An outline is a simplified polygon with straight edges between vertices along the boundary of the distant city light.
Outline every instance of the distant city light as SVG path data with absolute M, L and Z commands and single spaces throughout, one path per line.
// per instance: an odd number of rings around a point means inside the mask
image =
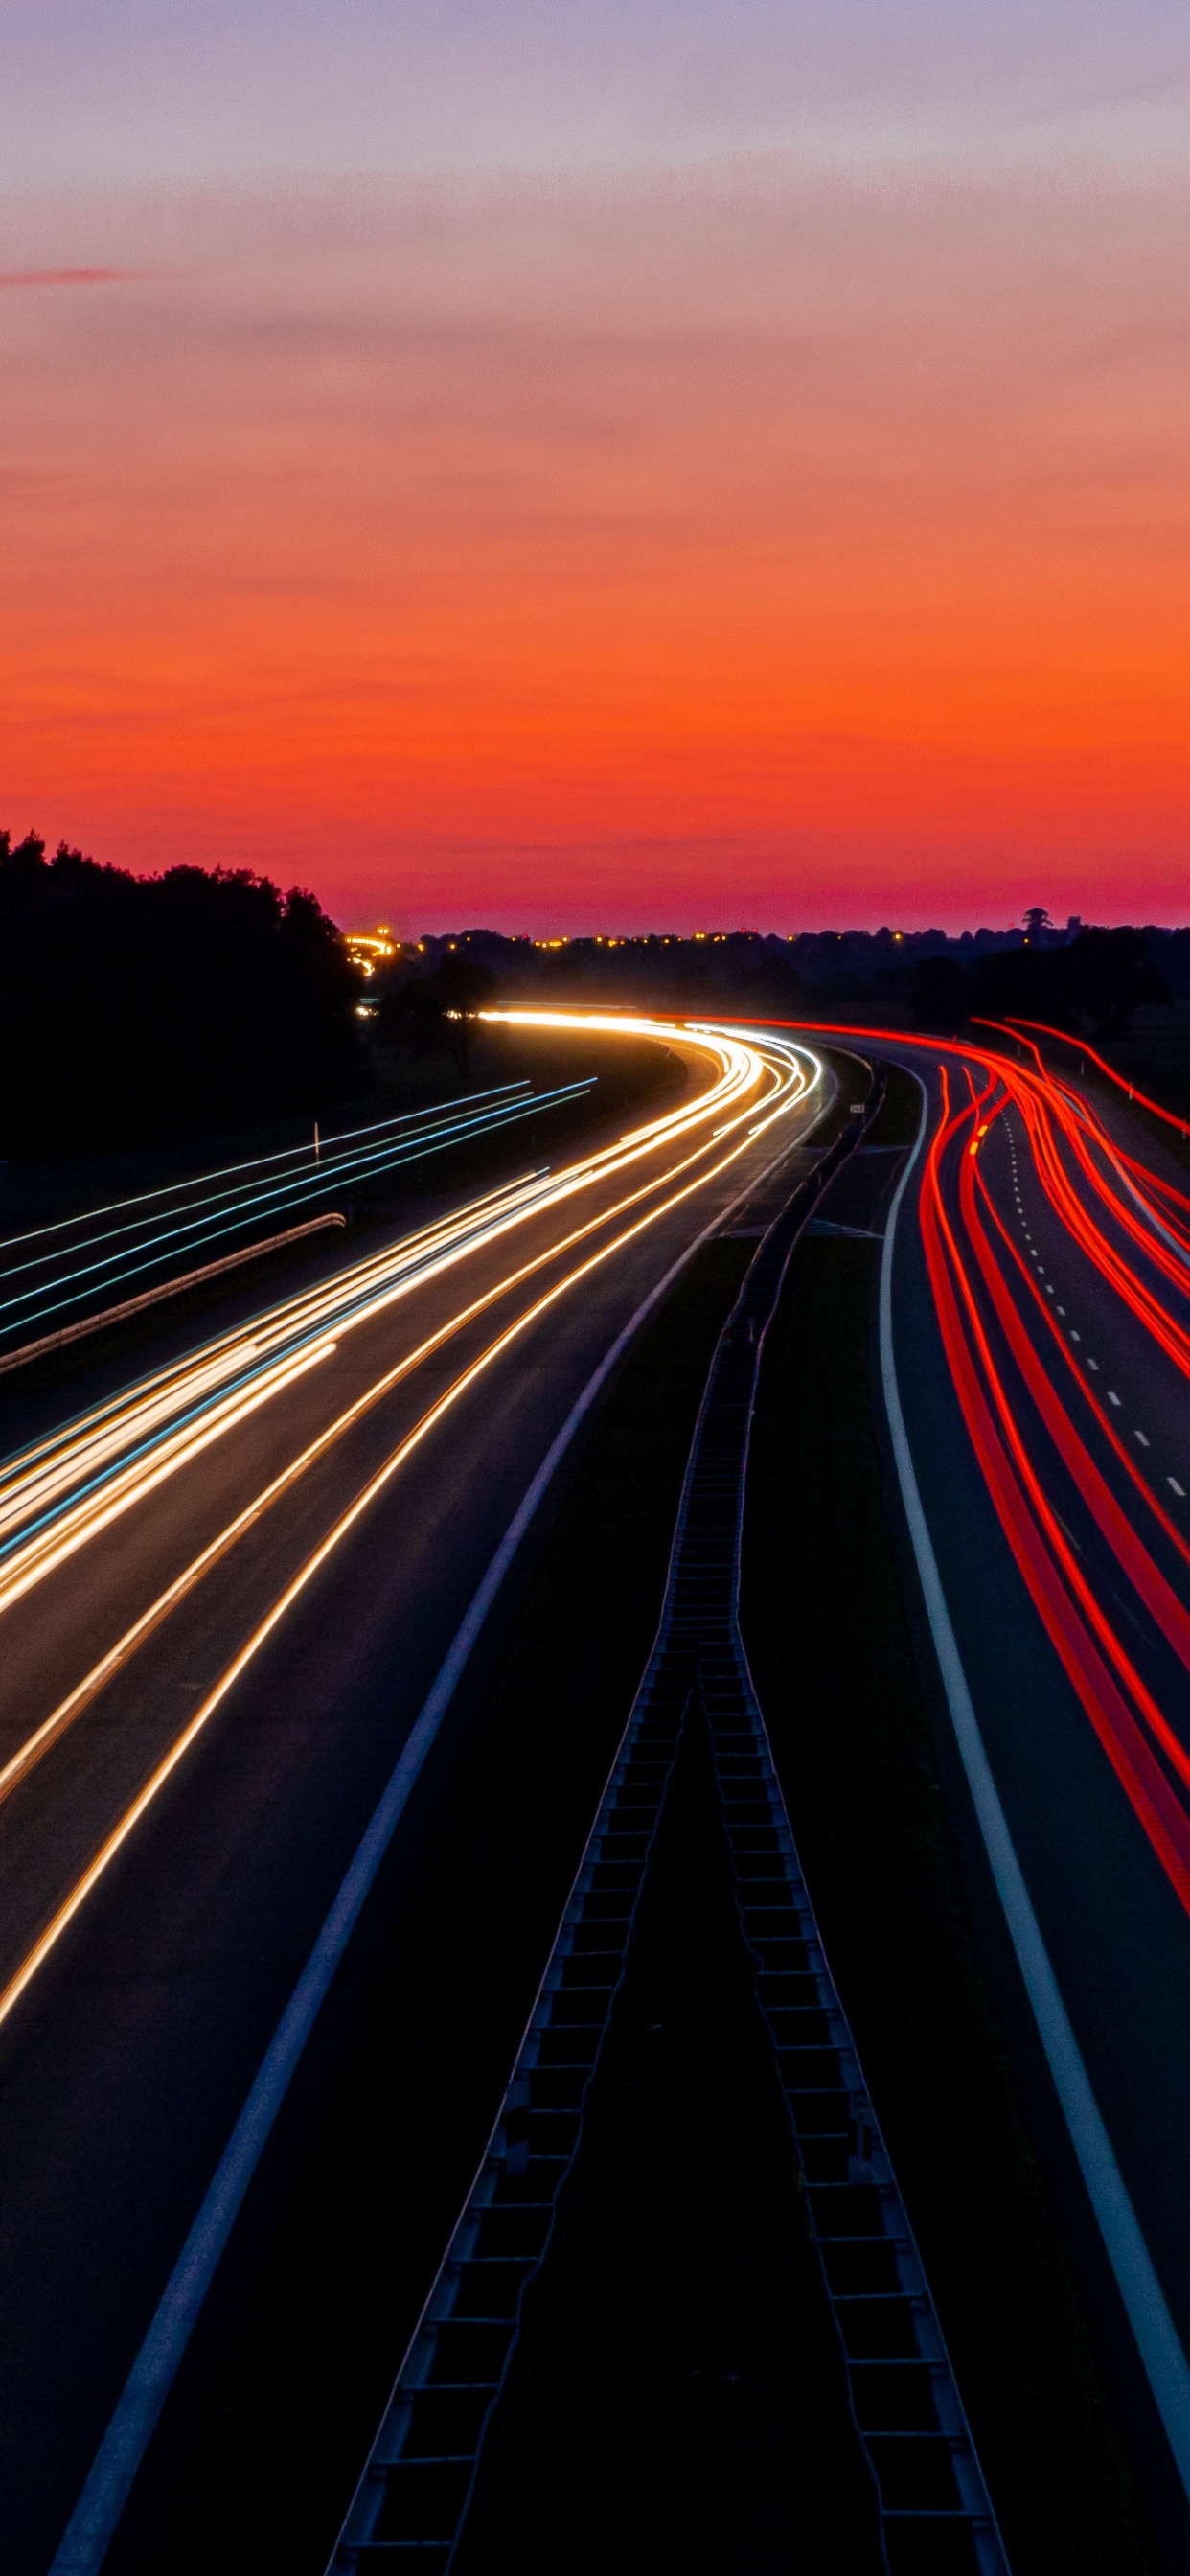
M 377 964 L 394 957 L 402 945 L 395 937 L 389 925 L 381 923 L 369 932 L 348 932 L 343 934 L 343 944 L 351 962 L 368 978 L 375 972 Z

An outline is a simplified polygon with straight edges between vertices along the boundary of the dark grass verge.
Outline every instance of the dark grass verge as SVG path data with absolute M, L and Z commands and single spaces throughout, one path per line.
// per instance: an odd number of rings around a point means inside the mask
M 418 2311 L 481 2153 L 656 1626 L 684 1466 L 712 1351 L 754 1246 L 720 1239 L 699 1253 L 626 1363 L 575 1453 L 454 1709 L 449 1736 L 420 1789 L 324 2021 L 342 2026 L 335 2043 L 320 2028 L 207 2308 L 108 2565 L 113 2576 L 277 2569 L 289 2576 L 320 2576 Z
M 1184 1017 L 1160 1027 L 1128 1029 L 1121 1036 L 1096 1041 L 1097 1049 L 1125 1084 L 1137 1084 L 1176 1116 L 1190 1117 L 1190 1025 Z M 1052 1048 L 1048 1051 L 1053 1062 L 1063 1055 L 1072 1064 L 1078 1043 L 1077 1036 L 1068 1048 Z
M 910 1146 L 915 1142 L 920 1122 L 920 1095 L 914 1080 L 899 1068 L 890 1066 L 888 1091 L 883 1105 L 872 1127 L 867 1141 L 869 1145 L 882 1148 Z
M 1025 2125 L 1001 2028 L 982 1972 L 946 1826 L 939 1778 L 901 1603 L 872 1412 L 871 1339 L 876 1246 L 814 1237 L 801 1245 L 766 1350 L 752 1453 L 744 1567 L 744 1634 L 813 1901 L 922 2251 L 1016 2576 L 1050 2576 L 1058 2568 L 1138 2576 L 1148 2565 L 1129 2474 L 1100 2379 L 1073 2269 Z

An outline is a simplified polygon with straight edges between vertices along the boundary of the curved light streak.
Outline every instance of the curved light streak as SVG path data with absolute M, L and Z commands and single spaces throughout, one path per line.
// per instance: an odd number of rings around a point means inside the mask
M 790 1021 L 801 1032 L 931 1055 L 938 1066 L 942 1107 L 923 1166 L 917 1206 L 923 1247 L 943 1348 L 973 1451 L 1008 1546 L 1054 1650 L 1180 1902 L 1190 1912 L 1190 1731 L 1181 1692 L 1173 1709 L 1162 1708 L 1136 1657 L 1157 1647 L 1190 1671 L 1190 1615 L 1179 1578 L 1190 1562 L 1190 1546 L 1123 1443 L 1058 1329 L 1053 1312 L 996 1212 L 979 1168 L 988 1139 L 1006 1109 L 1016 1112 L 1037 1185 L 1068 1243 L 1178 1374 L 1190 1378 L 1187 1260 L 1190 1201 L 1110 1137 L 1090 1100 L 1048 1071 L 1035 1045 L 1015 1027 L 1004 1033 L 1031 1050 L 1028 1064 L 982 1044 Z M 1054 1500 L 1066 1477 L 1115 1573 L 1096 1586 Z M 1092 1428 L 1138 1505 L 1135 1519 L 1103 1474 L 1087 1437 Z M 1122 1608 L 1140 1643 L 1117 1626 L 1116 1577 L 1137 1609 Z M 1172 1580 L 1143 1533 L 1173 1559 Z M 1064 1399 L 1076 1385 L 1082 1430 Z M 968 1097 L 951 1101 L 951 1066 Z
M 733 1164 L 747 1149 L 751 1137 L 737 1134 L 730 1150 L 638 1217 L 609 1242 L 601 1245 L 525 1308 L 456 1378 L 406 1435 L 328 1531 L 247 1638 L 100 1845 L 0 1993 L 0 2023 L 6 2020 L 158 1795 L 235 1684 L 316 1575 L 383 1490 L 449 1410 L 540 1316 L 633 1240 Z M 329 1434 L 258 1498 L 144 1615 L 78 1689 L 90 1700 L 214 1560 L 267 1504 L 384 1387 L 377 1387 L 351 1408 Z M 85 1703 L 72 1693 L 0 1775 L 0 1795 L 5 1794 Z M 792 1049 L 776 1083 L 787 1108 L 818 1085 L 822 1069 L 812 1057 L 810 1078 Z M 456 1329 L 460 1317 L 439 1332 L 416 1358 Z M 519 1275 L 558 1255 L 557 1244 Z M 473 1313 L 502 1292 L 504 1284 L 476 1303 Z M 606 1211 L 579 1231 L 588 1232 L 608 1220 Z M 393 1380 L 416 1362 L 412 1359 L 390 1375 Z M 751 1113 L 745 1110 L 734 1123 L 736 1131 Z M 691 1156 L 676 1169 L 688 1175 Z M 637 1200 L 652 1193 L 646 1188 L 633 1194 Z
M 1030 1459 L 988 1342 L 943 1200 L 939 1174 L 943 1150 L 971 1118 L 969 1107 L 952 1114 L 943 1067 L 943 1115 L 929 1149 L 919 1202 L 926 1259 L 947 1359 L 973 1447 L 1019 1571 L 1063 1666 L 1127 1796 L 1183 1905 L 1190 1911 L 1190 1820 L 1145 1733 L 1146 1726 L 1159 1740 L 1166 1723 L 1090 1589 Z
M 1029 1019 L 1013 1019 L 1012 1026 L 1037 1031 L 1073 1048 L 1082 1056 L 1089 1058 L 1104 1075 L 1133 1101 L 1160 1120 L 1174 1128 L 1184 1136 L 1190 1138 L 1190 1125 L 1186 1120 L 1167 1110 L 1133 1084 L 1128 1083 L 1097 1051 L 1082 1039 L 1044 1023 Z
M 517 1287 L 650 1195 L 656 1185 L 648 1182 L 594 1215 L 502 1278 L 463 1307 L 377 1379 L 255 1496 L 164 1590 L 0 1768 L 0 1804 L 4 1800 L 177 1605 L 263 1514 L 376 1403 L 465 1327 Z M 693 1186 L 728 1167 L 735 1154 L 727 1156 Z M 671 1198 L 652 1215 L 665 1215 L 679 1200 Z
M 142 1383 L 8 1463 L 0 1475 L 0 1613 L 103 1529 L 277 1393 L 311 1348 L 320 1350 L 507 1232 L 656 1153 L 686 1145 L 685 1157 L 649 1184 L 662 1189 L 673 1172 L 714 1152 L 711 1130 L 727 1110 L 730 1132 L 762 1102 L 770 1114 L 805 1097 L 818 1077 L 816 1065 L 779 1041 L 765 1050 L 708 1029 L 677 1030 L 669 1023 L 604 1015 L 493 1013 L 518 1026 L 595 1027 L 604 1032 L 682 1039 L 711 1057 L 719 1075 L 704 1094 L 553 1174 L 545 1172 L 470 1204 L 255 1320 L 250 1332 L 225 1336 L 187 1361 Z
M 128 1225 L 81 1241 L 66 1254 L 44 1255 L 0 1272 L 0 1289 L 25 1272 L 45 1269 L 51 1258 L 75 1264 L 0 1299 L 0 1329 L 22 1331 L 202 1247 L 277 1216 L 288 1208 L 357 1187 L 379 1176 L 550 1109 L 591 1089 L 594 1077 L 537 1094 L 490 1101 L 479 1107 L 462 1102 L 437 1113 L 434 1126 L 341 1155 L 332 1144 L 323 1150 L 316 1165 L 300 1174 L 267 1180 L 247 1191 L 209 1193 L 178 1212 L 166 1229 L 120 1251 L 94 1254 L 94 1246 L 140 1228 Z

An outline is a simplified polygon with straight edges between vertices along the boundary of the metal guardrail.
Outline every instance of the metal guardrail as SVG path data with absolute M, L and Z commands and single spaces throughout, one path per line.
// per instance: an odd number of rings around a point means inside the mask
M 795 2142 L 807 2225 L 842 2348 L 852 2415 L 873 2483 L 888 2576 L 1008 2576 L 1007 2562 L 925 2276 L 805 1887 L 738 1625 L 740 1552 L 748 1446 L 761 1350 L 795 1243 L 818 1200 L 876 1117 L 885 1086 L 878 1072 L 868 1101 L 763 1236 L 713 1360 L 685 1476 L 660 1626 L 485 2155 L 419 2320 L 331 2562 L 330 2576 L 413 2561 L 429 2576 L 452 2569 L 518 2336 L 525 2292 L 548 2255 L 563 2184 L 582 2146 L 584 2111 L 621 1984 L 642 1889 L 686 1715 L 697 1702 L 705 1715 L 738 1912 Z
M 31 1332 L 41 1323 L 58 1332 L 58 1319 L 145 1275 L 163 1270 L 228 1236 L 241 1235 L 298 1206 L 344 1192 L 352 1197 L 388 1175 L 536 1116 L 593 1089 L 595 1076 L 533 1093 L 526 1078 L 322 1138 L 315 1124 L 312 1142 L 203 1173 L 0 1239 L 0 1337 Z M 244 1259 L 269 1247 L 261 1240 L 247 1248 Z M 133 1311 L 128 1300 L 117 1311 Z
M 331 1211 L 255 1242 L 232 1253 L 173 1278 L 153 1288 L 0 1355 L 0 1375 L 29 1364 L 35 1360 L 98 1333 L 198 1286 L 325 1230 L 345 1228 L 348 1221 L 343 1212 Z

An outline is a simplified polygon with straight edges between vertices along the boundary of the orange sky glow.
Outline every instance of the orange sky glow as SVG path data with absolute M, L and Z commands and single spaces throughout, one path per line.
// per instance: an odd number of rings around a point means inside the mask
M 0 816 L 129 865 L 248 864 L 312 885 L 342 920 L 556 929 L 1007 921 L 1031 900 L 1091 918 L 1185 919 L 1190 849 L 1190 274 L 1184 254 L 1190 185 L 1132 185 L 1093 171 L 1021 183 L 811 181 L 757 155 L 706 172 L 616 180 L 362 181 L 10 203 L 0 328 L 7 360 L 0 452 L 5 607 L 0 627 Z

